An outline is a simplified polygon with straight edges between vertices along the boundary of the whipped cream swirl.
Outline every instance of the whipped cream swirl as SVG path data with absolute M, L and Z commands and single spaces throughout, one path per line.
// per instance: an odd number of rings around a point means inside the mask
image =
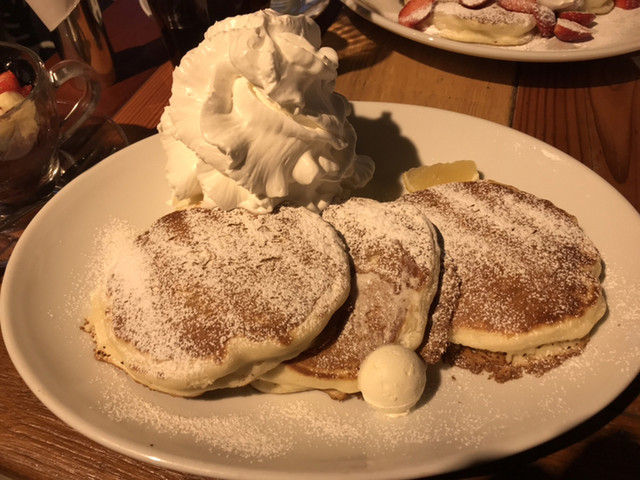
M 241 207 L 256 213 L 266 213 L 285 201 L 320 212 L 340 193 L 363 186 L 370 180 L 374 169 L 371 159 L 355 154 L 356 133 L 346 117 L 351 113 L 351 106 L 344 97 L 334 92 L 338 61 L 336 52 L 330 48 L 320 48 L 320 29 L 309 17 L 281 15 L 272 10 L 263 10 L 252 14 L 228 18 L 211 26 L 200 45 L 186 54 L 173 74 L 172 96 L 158 126 L 164 148 L 168 156 L 167 177 L 174 194 L 174 202 L 200 202 L 226 209 Z

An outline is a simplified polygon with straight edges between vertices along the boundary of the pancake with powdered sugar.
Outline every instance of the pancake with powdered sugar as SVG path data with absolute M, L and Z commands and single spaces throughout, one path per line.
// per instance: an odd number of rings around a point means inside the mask
M 333 317 L 325 330 L 311 348 L 293 360 L 285 363 L 266 373 L 253 386 L 262 391 L 280 393 L 313 389 L 325 390 L 336 398 L 357 392 L 357 375 L 361 363 L 368 354 L 384 344 L 397 343 L 412 349 L 418 348 L 423 341 L 429 309 L 437 289 L 440 264 L 440 252 L 432 224 L 419 210 L 406 204 L 384 203 L 362 198 L 352 198 L 344 203 L 330 206 L 323 213 L 323 218 L 337 229 L 344 239 L 353 262 L 352 290 L 347 302 Z
M 451 345 L 446 355 L 449 362 L 476 372 L 489 371 L 491 376 L 500 382 L 519 377 L 525 372 L 539 375 L 559 365 L 568 358 L 581 353 L 594 326 L 606 312 L 606 304 L 600 283 L 601 259 L 597 249 L 582 230 L 575 217 L 547 201 L 513 187 L 489 181 L 444 184 L 404 196 L 398 202 L 417 207 L 430 218 L 442 236 L 444 254 L 455 264 L 460 280 L 460 293 L 454 309 L 449 338 Z
M 344 244 L 333 228 L 318 215 L 302 208 L 281 207 L 275 214 L 255 215 L 242 209 L 228 210 L 194 208 L 173 212 L 161 218 L 121 250 L 108 272 L 106 283 L 94 296 L 92 312 L 87 321 L 87 329 L 94 334 L 97 357 L 122 369 L 137 381 L 153 389 L 179 396 L 195 396 L 209 390 L 244 385 L 281 362 L 294 357 L 309 346 L 348 296 L 350 289 L 350 267 Z
M 530 14 L 506 10 L 496 3 L 491 3 L 480 8 L 467 8 L 456 1 L 440 1 L 433 6 L 432 23 L 436 28 L 440 37 L 462 42 L 496 45 L 522 45 L 532 40 L 536 29 L 536 22 L 534 16 Z

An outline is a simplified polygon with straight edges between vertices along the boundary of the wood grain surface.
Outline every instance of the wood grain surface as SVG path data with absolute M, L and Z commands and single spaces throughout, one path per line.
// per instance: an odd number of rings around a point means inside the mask
M 609 59 L 567 64 L 532 64 L 489 60 L 464 56 L 427 47 L 389 33 L 344 9 L 324 37 L 324 44 L 337 50 L 341 61 L 335 89 L 351 100 L 367 100 L 415 104 L 455 111 L 509 126 L 547 142 L 578 159 L 617 188 L 636 208 L 640 210 L 640 85 L 639 52 Z M 15 371 L 4 346 L 0 344 L 0 472 L 12 478 L 43 480 L 57 479 L 188 480 L 198 478 L 137 461 L 98 445 L 68 427 L 39 402 Z M 506 459 L 438 477 L 442 479 L 593 479 L 634 480 L 640 477 L 640 379 L 637 379 L 610 405 L 580 426 L 538 447 Z M 105 107 L 133 141 L 152 135 L 170 95 L 172 66 L 166 62 L 149 68 L 136 87 L 116 85 Z M 109 32 L 114 38 L 120 31 L 116 22 L 111 22 Z M 122 9 L 134 0 L 118 0 L 114 3 Z
M 556 147 L 582 162 L 618 189 L 636 208 L 640 210 L 640 60 L 640 54 L 636 54 L 595 61 L 580 62 L 575 64 L 521 65 L 514 114 L 513 127 L 542 140 Z

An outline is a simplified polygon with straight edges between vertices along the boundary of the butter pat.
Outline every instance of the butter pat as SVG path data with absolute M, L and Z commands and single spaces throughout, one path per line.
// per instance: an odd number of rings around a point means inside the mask
M 406 415 L 416 404 L 422 396 L 426 383 L 426 367 L 424 363 L 414 351 L 403 346 L 394 344 L 387 344 L 373 351 L 362 362 L 358 376 L 358 387 L 365 401 L 375 409 L 390 416 L 399 416 Z

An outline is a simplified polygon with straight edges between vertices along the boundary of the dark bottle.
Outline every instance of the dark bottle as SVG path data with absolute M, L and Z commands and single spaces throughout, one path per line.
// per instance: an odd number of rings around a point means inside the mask
M 216 21 L 232 16 L 254 12 L 261 9 L 268 8 L 270 4 L 270 0 L 216 0 L 207 0 L 208 15 L 212 25 Z
M 232 16 L 249 13 L 269 6 L 270 0 L 148 0 L 149 7 L 161 30 L 163 39 L 168 50 L 173 64 L 177 66 L 185 53 L 195 47 L 203 40 L 205 31 L 216 21 Z

